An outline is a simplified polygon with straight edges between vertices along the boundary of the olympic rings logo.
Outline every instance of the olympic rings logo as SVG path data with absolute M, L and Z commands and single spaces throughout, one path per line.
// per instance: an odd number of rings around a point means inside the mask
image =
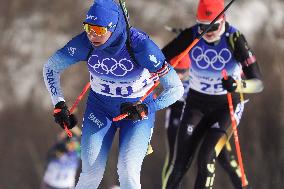
M 122 59 L 118 61 L 116 59 L 112 58 L 104 58 L 101 62 L 99 59 L 98 55 L 93 55 L 89 58 L 88 63 L 88 65 L 96 72 L 102 75 L 104 74 L 106 75 L 111 74 L 115 76 L 120 77 L 125 76 L 128 72 L 132 71 L 134 67 L 133 63 L 129 60 L 125 58 Z M 96 63 L 92 65 L 89 63 L 93 62 Z
M 205 53 L 201 47 L 195 47 L 192 51 L 191 55 L 192 55 L 193 60 L 195 61 L 198 68 L 202 69 L 206 69 L 210 66 L 214 69 L 220 71 L 218 70 L 222 70 L 230 60 L 232 56 L 231 52 L 226 48 L 224 48 L 218 53 L 216 50 L 210 49 L 205 50 Z

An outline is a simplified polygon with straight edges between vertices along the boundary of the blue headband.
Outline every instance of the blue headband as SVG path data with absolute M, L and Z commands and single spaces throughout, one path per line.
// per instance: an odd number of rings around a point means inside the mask
M 92 25 L 96 25 L 100 26 L 107 27 L 110 29 L 108 30 L 112 32 L 114 31 L 118 21 L 119 11 L 119 9 L 117 5 L 111 0 L 96 0 L 95 2 L 90 8 L 86 16 L 85 22 L 90 24 Z

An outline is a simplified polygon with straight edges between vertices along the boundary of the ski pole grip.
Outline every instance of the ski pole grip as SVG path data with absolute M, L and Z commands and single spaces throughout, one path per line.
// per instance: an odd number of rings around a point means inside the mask
M 121 120 L 127 117 L 129 115 L 127 114 L 122 114 L 118 116 L 114 118 L 113 117 L 113 121 L 116 122 Z
M 54 109 L 54 114 L 61 112 L 61 109 Z
M 222 71 L 222 75 L 226 81 L 228 79 L 227 72 L 224 68 Z

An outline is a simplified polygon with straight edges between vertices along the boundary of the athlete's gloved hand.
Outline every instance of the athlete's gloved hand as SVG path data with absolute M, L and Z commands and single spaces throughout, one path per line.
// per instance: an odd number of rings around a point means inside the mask
M 59 101 L 55 106 L 54 110 L 54 114 L 55 122 L 58 124 L 64 129 L 64 123 L 65 123 L 68 129 L 72 129 L 77 123 L 77 119 L 76 119 L 75 115 L 71 114 L 70 113 L 66 104 L 64 101 Z
M 148 109 L 147 105 L 143 104 L 140 104 L 136 105 L 132 103 L 128 102 L 121 104 L 121 113 L 124 114 L 128 114 L 128 115 L 125 119 L 131 120 L 133 121 L 137 120 L 141 120 L 148 115 Z
M 223 88 L 229 92 L 234 92 L 237 88 L 237 83 L 233 77 L 229 76 L 228 75 L 227 79 L 222 78 L 222 84 Z

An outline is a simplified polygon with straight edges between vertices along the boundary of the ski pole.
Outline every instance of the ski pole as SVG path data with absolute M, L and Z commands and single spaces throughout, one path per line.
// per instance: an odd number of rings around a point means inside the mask
M 78 96 L 76 100 L 73 104 L 70 110 L 70 114 L 72 114 L 79 102 L 83 97 L 89 88 L 90 87 L 90 83 L 89 81 L 83 89 L 79 96 Z M 66 133 L 69 136 L 67 137 L 71 137 L 73 136 L 71 131 L 68 128 L 65 122 L 64 123 L 64 129 Z M 60 109 L 56 109 L 55 108 L 54 113 L 58 113 Z
M 224 13 L 231 5 L 235 0 L 231 0 L 221 12 L 212 20 L 207 28 L 197 37 L 193 41 L 182 53 L 180 53 L 175 61 L 172 65 L 174 67 L 181 61 L 183 57 L 187 55 L 189 52 L 199 41 L 211 28 L 215 23 Z M 153 87 L 151 87 L 145 95 L 140 98 L 140 99 L 136 104 L 142 103 L 153 90 L 159 85 L 159 81 L 156 81 Z M 113 117 L 113 121 L 119 121 L 127 117 L 129 115 L 127 114 L 122 114 L 118 116 L 114 118 Z
M 241 172 L 242 187 L 245 187 L 247 185 L 245 177 L 244 169 L 243 165 L 241 152 L 238 135 L 237 126 L 237 124 L 234 115 L 233 103 L 231 93 L 229 92 L 227 92 L 228 106 L 229 106 L 230 116 L 232 124 L 234 137 L 235 145 L 236 149 L 237 157 Z M 225 80 L 228 78 L 226 70 L 222 70 L 222 74 Z
M 90 86 L 90 82 L 88 82 L 85 86 L 80 94 L 77 98 L 75 102 L 73 104 L 70 110 L 71 115 L 78 104 L 79 102 L 83 97 L 89 88 Z

